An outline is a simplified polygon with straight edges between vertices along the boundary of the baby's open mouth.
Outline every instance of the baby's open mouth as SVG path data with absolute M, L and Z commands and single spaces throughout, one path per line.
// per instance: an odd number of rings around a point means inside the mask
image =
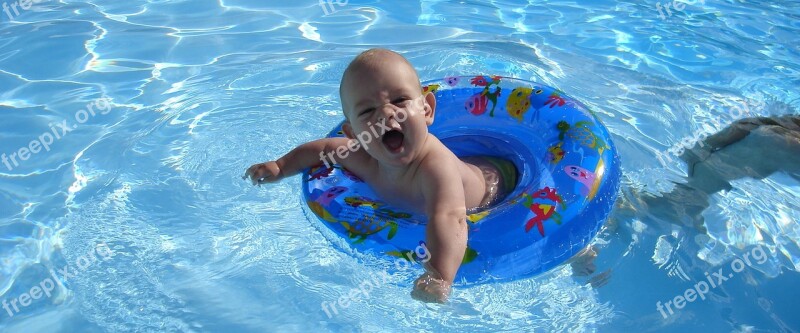
M 382 140 L 383 144 L 387 147 L 390 152 L 395 153 L 399 152 L 402 149 L 404 141 L 404 134 L 397 130 L 390 130 L 383 135 Z

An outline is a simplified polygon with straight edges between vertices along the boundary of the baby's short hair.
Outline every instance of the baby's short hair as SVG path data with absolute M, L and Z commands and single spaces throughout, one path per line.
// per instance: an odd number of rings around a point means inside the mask
M 380 48 L 373 48 L 362 52 L 351 61 L 345 70 L 341 79 L 339 92 L 340 96 L 340 100 L 344 100 L 344 88 L 346 79 L 357 69 L 364 67 L 373 66 L 390 57 L 398 58 L 409 67 L 417 78 L 417 83 L 420 84 L 420 92 L 421 90 L 421 85 L 419 82 L 419 77 L 413 65 L 404 57 L 400 54 L 391 50 Z

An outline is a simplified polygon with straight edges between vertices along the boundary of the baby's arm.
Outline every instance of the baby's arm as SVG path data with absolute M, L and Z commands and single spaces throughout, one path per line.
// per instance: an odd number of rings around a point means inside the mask
M 265 182 L 275 182 L 279 180 L 296 174 L 307 168 L 314 166 L 322 162 L 321 156 L 335 151 L 339 146 L 346 146 L 349 141 L 347 138 L 325 138 L 300 145 L 276 161 L 270 161 L 263 163 L 252 165 L 246 172 L 245 178 L 250 178 L 254 185 Z
M 465 198 L 462 182 L 457 166 L 448 167 L 450 161 L 432 161 L 422 166 L 420 179 L 426 206 L 425 210 L 428 218 L 428 222 L 426 230 L 426 241 L 430 256 L 428 272 L 417 281 L 413 295 L 417 299 L 428 302 L 444 302 L 449 294 L 449 289 L 461 264 L 466 249 L 467 239 L 467 232 Z

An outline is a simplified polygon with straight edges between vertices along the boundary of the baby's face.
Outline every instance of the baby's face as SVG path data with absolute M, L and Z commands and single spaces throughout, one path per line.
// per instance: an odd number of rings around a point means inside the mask
M 398 166 L 407 165 L 416 159 L 428 135 L 427 126 L 433 122 L 435 99 L 432 94 L 422 95 L 418 78 L 413 69 L 400 59 L 387 58 L 377 64 L 364 65 L 350 73 L 343 83 L 342 98 L 343 107 L 350 124 L 345 123 L 344 130 L 348 137 L 366 144 L 366 149 L 369 154 L 380 162 Z

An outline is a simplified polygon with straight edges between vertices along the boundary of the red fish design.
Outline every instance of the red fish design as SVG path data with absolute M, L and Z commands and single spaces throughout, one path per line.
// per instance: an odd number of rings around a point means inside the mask
M 556 211 L 556 204 L 560 205 L 563 210 L 564 206 L 563 198 L 557 194 L 556 190 L 548 187 L 545 187 L 531 195 L 525 194 L 528 198 L 525 204 L 534 213 L 534 217 L 527 221 L 524 231 L 529 232 L 535 224 L 541 236 L 545 235 L 543 222 L 551 218 L 559 225 L 561 221 L 561 216 Z M 541 201 L 545 200 L 550 202 L 534 202 L 537 201 Z
M 474 115 L 480 115 L 485 113 L 488 102 L 488 98 L 481 93 L 477 93 L 468 99 L 465 104 L 465 109 L 469 112 Z
M 545 101 L 545 105 L 549 106 L 551 109 L 556 106 L 560 107 L 565 105 L 566 104 L 566 100 L 557 92 L 553 92 L 548 98 L 546 102 Z
M 480 101 L 483 104 L 475 104 L 484 106 L 482 111 L 473 110 L 467 105 L 467 110 L 474 114 L 479 115 L 485 112 L 485 107 L 488 101 L 492 101 L 492 107 L 488 116 L 492 117 L 497 103 L 497 100 L 501 93 L 500 80 L 503 78 L 499 76 L 476 76 L 470 80 L 470 83 L 476 86 L 484 87 L 483 91 L 479 94 L 485 98 L 484 100 L 477 100 L 474 95 L 471 99 L 476 102 Z M 495 86 L 495 90 L 491 91 L 491 86 Z

